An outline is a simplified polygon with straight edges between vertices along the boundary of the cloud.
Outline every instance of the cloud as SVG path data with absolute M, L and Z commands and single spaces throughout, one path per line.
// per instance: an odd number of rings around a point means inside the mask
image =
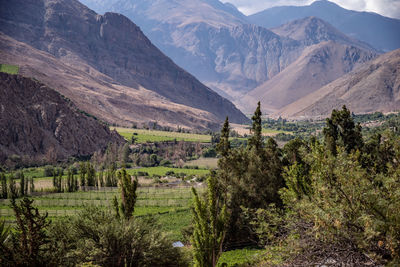
M 400 0 L 331 0 L 329 1 L 334 2 L 344 8 L 353 10 L 362 11 L 374 12 L 386 16 L 396 18 L 400 18 Z M 301 6 L 304 5 L 309 5 L 316 0 L 227 0 L 236 6 L 242 12 L 247 15 L 255 13 L 262 10 L 276 6 L 291 5 Z M 222 0 L 220 1 L 227 2 L 226 0 Z

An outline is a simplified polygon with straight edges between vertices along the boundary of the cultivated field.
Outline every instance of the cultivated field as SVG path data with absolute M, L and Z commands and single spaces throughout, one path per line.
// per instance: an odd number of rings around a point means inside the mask
M 185 163 L 185 166 L 198 166 L 199 168 L 212 169 L 216 168 L 218 167 L 217 162 L 218 164 L 218 158 L 205 158 L 201 157 L 201 158 L 195 160 L 189 161 Z
M 190 203 L 192 198 L 191 187 L 141 187 L 137 189 L 138 199 L 135 208 L 134 215 L 139 217 L 146 216 L 153 216 L 160 224 L 163 230 L 171 233 L 174 240 L 182 240 L 181 229 L 189 225 L 191 220 Z M 38 195 L 33 197 L 35 206 L 38 207 L 41 213 L 47 212 L 51 220 L 56 220 L 61 217 L 73 215 L 87 206 L 95 206 L 113 210 L 112 201 L 115 196 L 120 197 L 120 193 L 117 188 L 102 188 L 98 190 L 71 192 L 73 193 L 54 193 Z M 8 223 L 13 223 L 15 219 L 13 210 L 10 208 L 10 199 L 0 200 L 0 217 L 4 218 Z M 200 191 L 204 189 L 199 188 Z
M 11 74 L 18 74 L 19 72 L 19 67 L 14 65 L 2 64 L 0 64 L 0 72 L 3 72 Z
M 206 143 L 211 142 L 211 136 L 209 135 L 196 134 L 186 133 L 173 132 L 152 130 L 138 129 L 125 128 L 117 127 L 111 127 L 110 130 L 115 130 L 122 136 L 129 141 L 135 133 L 135 138 L 136 138 L 135 142 L 138 143 L 154 142 L 169 141 L 178 140 L 176 141 L 198 142 L 202 142 Z

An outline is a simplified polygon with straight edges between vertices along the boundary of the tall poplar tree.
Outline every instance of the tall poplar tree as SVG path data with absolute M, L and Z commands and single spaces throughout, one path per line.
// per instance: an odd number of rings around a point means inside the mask
M 192 188 L 194 203 L 193 215 L 194 219 L 194 230 L 192 238 L 192 242 L 194 249 L 194 256 L 195 266 L 202 267 L 213 267 L 217 265 L 220 256 L 222 252 L 223 244 L 227 230 L 228 216 L 226 205 L 219 203 L 219 199 L 217 195 L 217 182 L 215 173 L 210 175 L 207 181 L 208 186 L 207 189 L 207 199 L 203 200 L 200 198 L 196 190 Z

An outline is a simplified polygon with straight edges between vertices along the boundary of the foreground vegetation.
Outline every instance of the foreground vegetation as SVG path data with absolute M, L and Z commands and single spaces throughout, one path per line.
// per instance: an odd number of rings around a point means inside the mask
M 126 146 L 122 148 L 110 147 L 106 153 L 94 155 L 90 163 L 80 164 L 75 173 L 70 167 L 64 174 L 53 169 L 52 186 L 58 193 L 33 196 L 35 210 L 30 199 L 14 200 L 32 193 L 31 179 L 15 174 L 2 179 L 2 195 L 11 196 L 11 200 L 3 200 L 0 209 L 3 219 L 16 221 L 11 231 L 1 223 L 0 263 L 17 262 L 22 265 L 65 265 L 94 264 L 105 266 L 315 266 L 327 265 L 348 266 L 400 265 L 400 137 L 400 118 L 394 115 L 383 120 L 377 114 L 373 119 L 381 120 L 373 130 L 361 127 L 368 119 L 363 117 L 356 119 L 346 107 L 341 110 L 334 110 L 330 118 L 317 124 L 280 147 L 273 138 L 265 138 L 265 128 L 276 128 L 272 131 L 290 131 L 291 123 L 262 123 L 259 105 L 252 118 L 251 136 L 242 143 L 235 145 L 227 118 L 219 136 L 213 136 L 210 145 L 171 142 L 171 148 L 158 143 Z M 206 187 L 198 187 L 190 192 L 190 187 L 165 187 L 157 182 L 158 187 L 139 187 L 139 181 L 132 174 L 156 180 L 160 178 L 170 181 L 194 180 L 193 185 L 199 185 L 207 174 Z M 199 156 L 214 156 L 218 154 L 218 168 L 213 170 L 199 169 Z M 175 249 L 171 244 L 178 239 L 188 246 Z M 137 165 L 142 168 L 121 169 L 117 166 Z M 28 222 L 37 222 L 38 228 L 30 229 Z M 172 168 L 172 164 L 184 166 L 191 166 L 184 168 Z M 176 180 L 162 178 L 173 174 Z M 95 191 L 81 192 L 95 187 Z M 28 236 L 37 236 L 34 242 Z M 299 123 L 297 132 L 304 127 Z M 192 164 L 185 162 L 195 160 Z

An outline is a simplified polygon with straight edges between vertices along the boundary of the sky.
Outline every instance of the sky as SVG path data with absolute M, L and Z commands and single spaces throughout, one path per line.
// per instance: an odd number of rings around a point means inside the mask
M 374 12 L 386 16 L 400 19 L 400 0 L 331 0 L 329 1 L 334 2 L 344 8 L 352 10 Z M 242 12 L 247 15 L 255 13 L 274 6 L 291 5 L 298 5 L 296 6 L 309 5 L 316 0 L 227 0 L 221 2 L 224 2 L 229 2 L 233 4 Z

